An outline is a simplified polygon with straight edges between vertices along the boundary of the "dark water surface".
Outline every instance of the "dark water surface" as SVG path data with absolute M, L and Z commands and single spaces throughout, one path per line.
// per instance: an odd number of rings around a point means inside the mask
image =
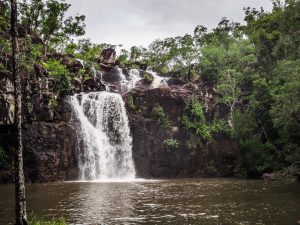
M 215 224 L 235 224 L 239 225 L 246 224 L 266 224 L 293 225 L 300 221 L 300 184 L 287 184 L 274 182 L 216 179 L 184 179 L 180 180 L 145 181 L 125 183 L 75 183 L 31 184 L 27 186 L 28 215 L 33 211 L 36 216 L 48 219 L 63 217 L 71 224 L 171 224 L 175 225 L 190 224 L 202 224 L 206 225 Z M 0 224 L 12 224 L 14 217 L 14 202 L 13 195 L 14 189 L 12 185 L 0 185 Z

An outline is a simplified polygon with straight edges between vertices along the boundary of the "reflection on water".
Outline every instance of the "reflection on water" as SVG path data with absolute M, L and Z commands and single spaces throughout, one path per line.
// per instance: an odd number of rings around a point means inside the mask
M 39 217 L 49 219 L 63 217 L 71 224 L 209 224 L 286 224 L 296 224 L 300 219 L 300 184 L 285 184 L 273 182 L 213 179 L 207 180 L 183 179 L 179 180 L 147 181 L 120 183 L 116 182 L 112 183 L 79 183 L 31 184 L 27 186 L 28 213 L 32 212 Z M 0 224 L 13 224 L 13 185 L 1 185 L 0 190 Z

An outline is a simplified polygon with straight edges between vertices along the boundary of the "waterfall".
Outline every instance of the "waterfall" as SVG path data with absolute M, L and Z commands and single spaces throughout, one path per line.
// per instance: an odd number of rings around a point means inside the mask
M 121 85 L 123 90 L 127 91 L 133 89 L 137 83 L 139 81 L 143 78 L 141 76 L 140 78 L 139 71 L 136 69 L 130 69 L 127 76 L 123 73 L 122 69 L 118 68 L 119 76 L 121 79 L 120 83 Z
M 160 76 L 155 72 L 151 71 L 146 71 L 151 74 L 152 74 L 153 78 L 154 78 L 152 84 L 151 83 L 152 88 L 156 88 L 168 86 L 167 81 L 170 79 L 166 77 L 162 77 Z
M 78 135 L 80 146 L 80 150 L 78 155 L 79 165 L 82 180 L 111 179 L 134 179 L 135 175 L 135 171 L 132 156 L 132 139 L 130 135 L 129 122 L 126 113 L 125 104 L 122 99 L 121 95 L 115 93 L 103 92 L 96 92 L 92 93 L 83 93 L 75 95 L 71 97 L 71 102 L 76 118 L 79 122 L 80 128 Z

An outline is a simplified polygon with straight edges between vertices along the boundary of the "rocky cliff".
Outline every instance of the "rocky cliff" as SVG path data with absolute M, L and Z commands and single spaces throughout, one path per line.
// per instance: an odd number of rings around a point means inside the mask
M 169 85 L 152 89 L 149 84 L 142 80 L 137 84 L 137 88 L 122 92 L 123 97 L 126 102 L 133 141 L 133 156 L 138 177 L 149 178 L 202 177 L 233 176 L 237 153 L 237 149 L 233 141 L 221 134 L 214 134 L 214 141 L 210 143 L 203 140 L 192 131 L 183 127 L 182 120 L 186 99 L 195 96 L 200 99 L 205 109 L 205 114 L 209 121 L 216 109 L 213 104 L 213 89 L 199 82 L 191 83 L 186 83 L 176 79 L 169 79 Z M 45 182 L 63 180 L 73 180 L 78 178 L 78 162 L 77 155 L 79 150 L 77 136 L 78 123 L 72 115 L 72 109 L 68 100 L 68 96 L 78 92 L 103 91 L 105 86 L 109 84 L 112 91 L 122 91 L 119 85 L 120 80 L 119 75 L 120 68 L 116 67 L 114 63 L 115 53 L 109 51 L 100 57 L 101 69 L 89 78 L 74 78 L 69 92 L 64 96 L 58 96 L 53 93 L 53 86 L 55 82 L 42 65 L 34 65 L 34 73 L 22 76 L 23 94 L 23 114 L 24 122 L 23 126 L 24 142 L 24 163 L 26 180 L 32 182 Z M 13 158 L 13 134 L 14 102 L 12 80 L 11 74 L 8 70 L 0 71 L 0 145 L 9 153 L 9 157 Z M 155 106 L 161 107 L 170 122 L 168 129 L 161 124 L 151 115 Z M 79 60 L 60 55 L 60 60 L 66 63 L 69 70 L 75 72 L 84 66 Z M 0 170 L 0 181 L 8 182 L 13 180 L 12 167 L 8 167 Z M 164 144 L 169 138 L 178 142 L 176 148 L 170 148 Z M 136 70 L 141 77 L 145 76 L 145 70 Z M 124 75 L 128 72 L 128 68 L 123 68 Z
M 233 176 L 234 172 L 235 162 L 238 150 L 234 142 L 224 135 L 220 134 L 215 134 L 214 141 L 211 143 L 204 141 L 191 130 L 184 128 L 182 121 L 186 100 L 192 96 L 199 96 L 206 107 L 207 116 L 211 113 L 212 108 L 211 90 L 207 87 L 189 83 L 185 85 L 177 85 L 161 88 L 146 90 L 136 89 L 131 92 L 126 94 L 127 103 L 133 140 L 133 154 L 138 176 L 148 178 L 203 177 L 216 177 Z M 163 109 L 170 122 L 170 126 L 166 127 L 162 124 L 158 122 L 157 118 L 153 117 L 153 109 L 159 105 Z M 176 148 L 171 149 L 164 145 L 164 141 L 170 139 L 175 140 L 179 142 Z M 133 102 L 128 104 L 129 98 L 132 98 Z

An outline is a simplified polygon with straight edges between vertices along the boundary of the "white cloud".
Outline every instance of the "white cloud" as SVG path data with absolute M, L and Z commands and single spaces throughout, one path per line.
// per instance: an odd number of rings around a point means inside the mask
M 243 7 L 247 6 L 259 8 L 263 6 L 266 10 L 270 11 L 272 7 L 271 0 L 109 0 L 66 0 L 73 5 L 68 14 L 81 14 L 86 15 L 86 22 L 87 26 L 86 33 L 86 37 L 91 38 L 93 42 L 101 43 L 122 44 L 127 48 L 133 45 L 141 45 L 146 46 L 151 43 L 154 39 L 186 34 L 184 33 L 192 33 L 195 27 L 200 24 L 210 28 L 215 27 L 223 16 L 237 22 L 243 22 L 244 14 Z

